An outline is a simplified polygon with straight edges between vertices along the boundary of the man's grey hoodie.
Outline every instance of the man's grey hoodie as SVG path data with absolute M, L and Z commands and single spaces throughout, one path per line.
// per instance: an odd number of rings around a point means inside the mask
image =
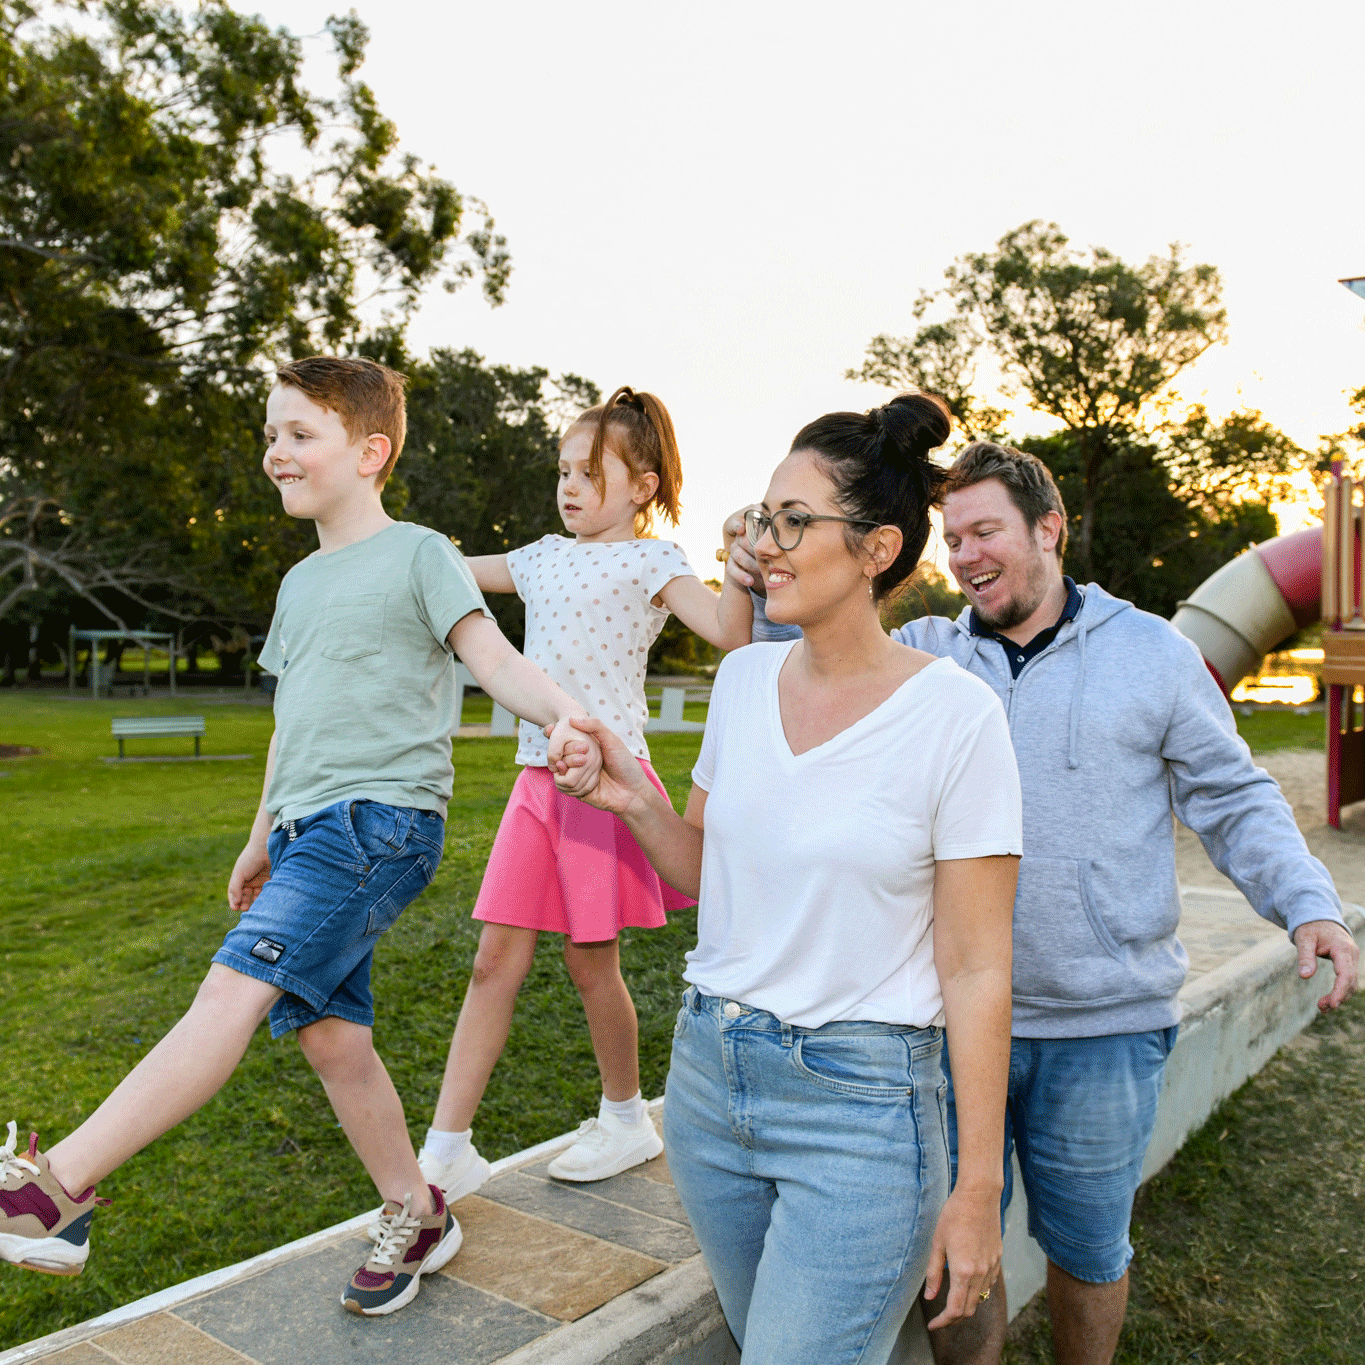
M 1002 644 L 970 630 L 970 606 L 956 619 L 922 617 L 892 633 L 899 642 L 951 659 L 992 686 L 1006 710 L 1022 783 L 1024 836 L 1014 917 L 1013 1034 L 1026 1038 L 1082 1037 L 1148 1031 L 1176 1024 L 1188 957 L 1176 934 L 1180 916 L 1172 812 L 1198 835 L 1214 864 L 1235 883 L 1262 917 L 1292 932 L 1303 922 L 1327 919 L 1342 923 L 1339 898 L 1326 868 L 1309 853 L 1285 797 L 1238 736 L 1230 708 L 1194 645 L 1166 621 L 1089 584 L 1079 614 L 1013 678 Z

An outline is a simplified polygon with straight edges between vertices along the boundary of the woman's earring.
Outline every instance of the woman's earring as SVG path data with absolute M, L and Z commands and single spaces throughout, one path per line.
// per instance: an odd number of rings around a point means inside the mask
M 867 583 L 869 595 L 870 598 L 874 598 L 873 576 L 868 576 Z

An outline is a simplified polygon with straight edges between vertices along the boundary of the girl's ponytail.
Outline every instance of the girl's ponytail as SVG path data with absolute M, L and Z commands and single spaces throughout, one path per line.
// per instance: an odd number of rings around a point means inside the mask
M 665 405 L 654 395 L 624 386 L 617 389 L 606 402 L 583 413 L 573 425 L 596 424 L 587 473 L 600 495 L 606 489 L 601 460 L 607 448 L 609 427 L 613 433 L 611 448 L 624 462 L 634 478 L 650 471 L 658 476 L 658 487 L 652 499 L 637 514 L 636 534 L 647 534 L 652 526 L 653 509 L 657 506 L 670 523 L 676 524 L 680 516 L 681 462 L 673 424 Z

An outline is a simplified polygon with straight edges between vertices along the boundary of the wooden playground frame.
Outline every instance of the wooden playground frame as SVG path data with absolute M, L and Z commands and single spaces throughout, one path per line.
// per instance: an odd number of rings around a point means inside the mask
M 1356 690 L 1365 686 L 1365 614 L 1362 599 L 1362 534 L 1365 529 L 1365 511 L 1360 496 L 1365 490 L 1365 481 L 1354 480 L 1336 460 L 1324 490 L 1325 500 L 1322 545 L 1321 609 L 1324 657 L 1322 680 L 1326 692 L 1327 812 L 1329 825 L 1339 829 L 1341 807 L 1365 799 L 1365 706 L 1356 701 Z

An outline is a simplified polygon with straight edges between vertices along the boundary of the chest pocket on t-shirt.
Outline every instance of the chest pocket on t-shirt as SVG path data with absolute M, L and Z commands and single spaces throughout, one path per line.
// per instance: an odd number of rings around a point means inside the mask
M 320 632 L 325 642 L 321 651 L 324 658 L 337 661 L 353 661 L 381 652 L 383 646 L 386 594 L 372 593 L 329 600 L 323 609 Z

